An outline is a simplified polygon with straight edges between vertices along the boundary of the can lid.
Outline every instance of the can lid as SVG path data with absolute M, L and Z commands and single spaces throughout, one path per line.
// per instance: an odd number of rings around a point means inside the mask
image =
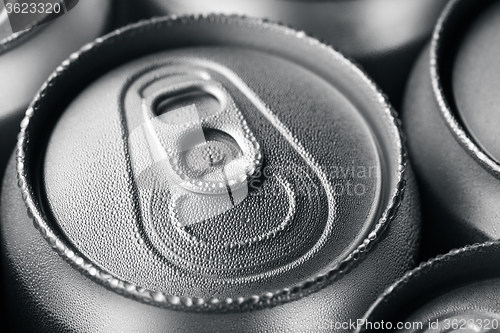
M 452 73 L 452 81 L 454 98 L 460 116 L 467 130 L 484 151 L 497 161 L 500 161 L 500 138 L 499 134 L 500 116 L 499 108 L 500 104 L 500 64 L 498 60 L 500 51 L 500 2 L 496 1 L 482 10 L 475 18 L 463 36 L 458 48 Z
M 65 259 L 98 282 L 128 296 L 161 306 L 189 310 L 237 310 L 273 305 L 301 297 L 344 275 L 376 243 L 398 209 L 405 184 L 405 157 L 398 124 L 384 97 L 358 68 L 336 52 L 302 33 L 272 23 L 232 16 L 158 18 L 121 29 L 89 45 L 63 63 L 40 91 L 21 126 L 18 157 L 19 183 L 36 226 Z M 47 128 L 54 128 L 47 138 Z

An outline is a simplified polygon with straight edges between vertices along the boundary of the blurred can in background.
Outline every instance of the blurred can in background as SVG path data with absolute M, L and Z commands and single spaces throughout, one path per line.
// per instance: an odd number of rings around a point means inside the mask
M 500 311 L 498 305 L 500 301 L 500 267 L 498 259 L 500 252 L 500 242 L 487 242 L 482 244 L 477 244 L 454 250 L 422 264 L 408 273 L 384 292 L 359 321 L 359 326 L 355 333 L 366 332 L 375 332 L 381 330 L 412 333 L 417 332 L 434 333 L 457 332 L 477 332 L 484 333 L 500 331 Z
M 12 24 L 9 20 L 8 11 L 15 11 L 5 7 L 4 2 L 0 0 L 0 101 L 0 171 L 0 177 L 2 176 L 8 159 L 13 151 L 20 123 L 28 105 L 43 83 L 62 61 L 79 48 L 104 33 L 110 28 L 111 0 L 86 0 L 77 2 L 76 6 L 63 15 L 51 21 L 23 31 L 13 33 Z M 20 5 L 28 2 L 16 1 Z M 22 10 L 22 5 L 17 9 Z
M 413 63 L 429 37 L 439 14 L 448 0 L 216 0 L 212 1 L 196 0 L 147 0 L 140 3 L 144 11 L 150 15 L 178 15 L 200 13 L 213 13 L 236 14 L 268 19 L 282 23 L 304 31 L 332 46 L 361 65 L 389 97 L 390 101 L 398 111 L 406 82 Z
M 452 248 L 474 243 L 498 239 L 500 235 L 500 139 L 498 130 L 500 122 L 500 93 L 500 65 L 498 58 L 500 41 L 498 32 L 500 28 L 500 1 L 476 1 L 460 0 L 450 2 L 440 19 L 435 31 L 432 43 L 422 54 L 414 69 L 408 85 L 403 111 L 404 128 L 407 135 L 409 150 L 419 181 L 422 193 L 424 218 L 423 231 L 423 242 L 428 256 L 446 252 Z
M 55 11 L 61 13 L 66 13 L 48 22 L 41 24 L 46 16 L 54 12 L 54 1 L 43 2 L 39 1 L 26 2 L 18 1 L 0 1 L 0 176 L 2 180 L 8 159 L 14 151 L 17 135 L 20 129 L 20 123 L 30 102 L 43 83 L 62 61 L 84 44 L 93 40 L 110 28 L 111 0 L 85 0 L 83 1 L 68 1 L 66 6 L 62 6 L 63 2 L 58 2 Z M 22 11 L 33 11 L 33 3 L 38 14 L 24 21 Z M 0 278 L 0 301 L 4 304 L 3 294 L 5 286 Z M 0 326 L 3 326 L 5 305 L 0 313 Z M 17 31 L 31 26 L 33 28 Z

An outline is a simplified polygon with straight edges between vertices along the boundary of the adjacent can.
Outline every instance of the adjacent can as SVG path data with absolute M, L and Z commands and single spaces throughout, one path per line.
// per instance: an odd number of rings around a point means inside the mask
M 128 26 L 83 47 L 54 72 L 29 107 L 19 135 L 17 156 L 12 159 L 3 185 L 1 222 L 12 327 L 19 330 L 92 332 L 96 331 L 145 332 L 261 332 L 350 330 L 352 321 L 362 315 L 380 292 L 414 265 L 418 245 L 420 216 L 416 190 L 396 115 L 371 80 L 345 57 L 306 34 L 273 23 L 234 16 L 211 15 L 153 19 Z
M 331 0 L 217 0 L 213 1 L 193 0 L 149 0 L 140 2 L 144 9 L 151 15 L 168 14 L 172 15 L 217 13 L 236 14 L 269 19 L 287 24 L 298 30 L 303 30 L 324 41 L 361 64 L 366 71 L 381 87 L 395 107 L 399 109 L 405 85 L 413 63 L 430 36 L 439 14 L 448 0 Z
M 500 254 L 500 242 L 487 242 L 457 249 L 423 263 L 419 267 L 408 273 L 385 291 L 371 307 L 369 311 L 359 320 L 357 332 L 373 332 L 382 330 L 400 332 L 423 332 L 427 333 L 462 332 L 498 332 L 500 328 L 500 311 L 498 305 L 500 301 L 500 266 L 497 259 Z
M 429 256 L 445 252 L 452 248 L 474 243 L 498 239 L 500 235 L 500 163 L 498 131 L 500 101 L 497 88 L 500 84 L 500 69 L 497 59 L 499 40 L 497 32 L 499 28 L 500 1 L 473 1 L 461 0 L 450 2 L 443 13 L 436 28 L 431 45 L 424 52 L 415 66 L 406 94 L 403 115 L 404 128 L 408 138 L 409 151 L 421 186 L 424 212 L 423 243 L 427 247 Z
M 51 21 L 23 31 L 13 32 L 16 27 L 16 19 L 23 19 L 18 17 L 14 18 L 10 17 L 14 12 L 34 10 L 32 4 L 36 4 L 37 11 L 54 12 L 53 0 L 45 2 L 39 1 L 9 1 L 7 7 L 4 6 L 4 1 L 0 2 L 0 98 L 0 167 L 0 177 L 2 176 L 8 160 L 14 149 L 19 126 L 28 105 L 45 80 L 65 58 L 85 44 L 89 42 L 107 31 L 110 12 L 110 1 L 86 0 L 79 2 L 65 14 Z M 63 2 L 56 2 L 56 11 L 60 12 Z M 12 7 L 12 3 L 19 6 Z

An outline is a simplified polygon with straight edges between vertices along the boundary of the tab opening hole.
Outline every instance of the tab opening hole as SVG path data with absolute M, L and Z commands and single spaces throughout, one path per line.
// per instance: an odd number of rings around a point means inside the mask
M 160 97 L 156 102 L 154 106 L 154 112 L 163 122 L 167 122 L 173 124 L 181 124 L 191 122 L 196 122 L 221 112 L 225 106 L 225 100 L 223 92 L 213 87 L 192 87 L 182 90 L 174 94 L 170 94 Z

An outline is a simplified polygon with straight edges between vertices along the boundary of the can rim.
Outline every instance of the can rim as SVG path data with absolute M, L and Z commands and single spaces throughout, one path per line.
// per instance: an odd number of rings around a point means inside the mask
M 485 169 L 495 177 L 500 179 L 500 162 L 491 157 L 474 139 L 467 130 L 460 122 L 452 105 L 453 97 L 447 97 L 445 90 L 443 67 L 444 50 L 443 43 L 446 42 L 446 35 L 449 29 L 453 28 L 452 20 L 458 11 L 460 10 L 459 5 L 467 2 L 464 0 L 452 0 L 447 5 L 441 14 L 433 33 L 430 48 L 430 67 L 431 81 L 433 93 L 438 105 L 440 113 L 449 129 L 456 140 L 469 155 Z M 486 4 L 489 0 L 480 2 Z
M 381 238 L 384 232 L 397 214 L 406 187 L 407 167 L 408 163 L 401 122 L 383 94 L 373 81 L 357 66 L 332 48 L 311 37 L 283 25 L 263 20 L 234 15 L 230 16 L 212 14 L 203 15 L 172 16 L 141 21 L 119 29 L 84 46 L 62 63 L 43 85 L 30 105 L 21 124 L 16 153 L 16 163 L 18 178 L 18 186 L 21 190 L 27 209 L 28 216 L 32 219 L 35 226 L 53 249 L 64 259 L 84 275 L 108 289 L 138 301 L 164 308 L 196 312 L 226 312 L 252 310 L 276 305 L 299 299 L 319 290 L 339 279 L 362 260 Z M 181 297 L 143 288 L 125 281 L 102 269 L 86 258 L 75 248 L 55 231 L 44 212 L 36 190 L 32 184 L 31 177 L 35 172 L 30 164 L 37 158 L 33 156 L 33 129 L 37 114 L 47 98 L 66 74 L 78 65 L 79 59 L 93 57 L 100 48 L 109 46 L 122 39 L 131 38 L 150 29 L 159 29 L 174 24 L 185 24 L 203 20 L 209 21 L 217 18 L 224 19 L 224 24 L 232 20 L 236 22 L 245 22 L 259 28 L 274 29 L 279 32 L 297 39 L 309 46 L 346 66 L 365 86 L 372 94 L 373 102 L 377 104 L 386 124 L 391 131 L 390 135 L 394 145 L 391 149 L 395 152 L 397 165 L 391 166 L 394 170 L 394 184 L 378 219 L 363 241 L 334 267 L 326 273 L 318 274 L 313 278 L 292 287 L 246 297 L 220 299 L 216 298 Z M 46 109 L 41 112 L 51 112 Z
M 36 34 L 47 26 L 47 24 L 37 25 L 38 22 L 33 22 L 30 27 L 24 30 L 17 32 L 13 33 L 10 35 L 0 40 L 0 55 L 11 50 Z M 46 22 L 49 23 L 51 22 Z
M 9 51 L 35 35 L 44 27 L 36 26 L 38 27 L 33 27 L 26 30 L 20 32 L 14 33 L 5 38 L 0 41 L 0 55 L 4 54 L 4 53 Z

